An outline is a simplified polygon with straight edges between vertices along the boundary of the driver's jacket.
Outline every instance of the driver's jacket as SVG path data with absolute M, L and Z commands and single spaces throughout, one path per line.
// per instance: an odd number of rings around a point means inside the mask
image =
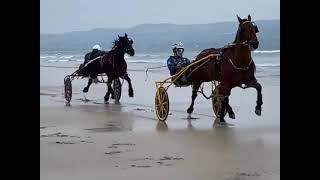
M 84 58 L 84 64 L 85 64 L 91 60 L 99 56 L 102 56 L 107 52 L 95 49 L 93 51 L 86 54 Z
M 171 76 L 177 73 L 177 65 L 180 64 L 182 66 L 186 66 L 190 64 L 190 60 L 186 58 L 182 57 L 174 56 L 170 56 L 167 61 L 167 65 L 170 72 L 170 74 Z

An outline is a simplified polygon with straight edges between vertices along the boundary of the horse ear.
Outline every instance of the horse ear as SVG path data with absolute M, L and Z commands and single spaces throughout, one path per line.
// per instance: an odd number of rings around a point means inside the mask
M 237 20 L 238 18 L 239 23 L 242 23 L 242 19 L 237 15 Z
M 119 34 L 118 37 L 119 38 L 120 38 Z
M 248 16 L 248 20 L 251 21 L 251 15 L 249 14 Z
M 125 37 L 127 37 L 127 34 L 125 32 Z

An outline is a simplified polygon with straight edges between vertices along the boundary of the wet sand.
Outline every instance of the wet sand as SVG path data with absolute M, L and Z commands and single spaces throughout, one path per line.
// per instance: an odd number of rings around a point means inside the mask
M 165 124 L 157 121 L 154 109 L 155 80 L 164 79 L 168 74 L 150 73 L 146 82 L 145 73 L 137 71 L 129 72 L 132 79 L 135 97 L 129 99 L 126 81 L 124 83 L 121 104 L 115 104 L 111 99 L 109 104 L 103 104 L 103 97 L 106 91 L 106 84 L 93 84 L 86 97 L 92 101 L 86 102 L 82 101 L 83 96 L 81 92 L 87 80 L 73 80 L 73 98 L 70 106 L 65 106 L 65 101 L 63 95 L 63 77 L 74 70 L 70 69 L 59 69 L 51 70 L 42 67 L 40 95 L 41 102 L 40 125 L 40 176 L 41 180 L 58 179 L 78 179 L 159 179 L 204 180 L 220 179 L 225 180 L 248 179 L 268 179 L 273 180 L 280 179 L 280 118 L 279 81 L 272 79 L 262 79 L 263 93 L 264 102 L 262 116 L 255 116 L 254 111 L 256 99 L 256 92 L 253 88 L 244 90 L 237 88 L 233 89 L 230 103 L 236 113 L 236 119 L 232 120 L 226 117 L 227 122 L 234 124 L 228 127 L 214 126 L 214 116 L 211 106 L 211 101 L 207 100 L 199 95 L 196 101 L 193 117 L 198 119 L 186 120 L 186 112 L 191 100 L 191 88 L 178 88 L 172 87 L 168 90 L 170 102 L 170 114 Z

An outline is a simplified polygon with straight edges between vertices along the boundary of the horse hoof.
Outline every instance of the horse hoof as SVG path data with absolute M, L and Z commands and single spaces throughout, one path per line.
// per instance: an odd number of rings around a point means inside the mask
M 189 108 L 187 110 L 188 115 L 189 113 L 190 115 L 193 111 L 193 109 Z
M 226 123 L 226 121 L 222 118 L 216 118 L 214 121 L 213 126 L 219 125 L 217 126 L 225 125 Z
M 88 92 L 88 89 L 83 89 L 83 92 L 86 93 Z
M 255 114 L 259 116 L 261 116 L 261 110 L 255 110 Z
M 229 114 L 229 118 L 234 119 L 235 119 L 235 114 L 233 113 L 231 114 Z

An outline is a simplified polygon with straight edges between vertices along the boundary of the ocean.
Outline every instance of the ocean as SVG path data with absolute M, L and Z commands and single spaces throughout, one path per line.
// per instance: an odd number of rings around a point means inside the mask
M 167 59 L 172 53 L 167 53 L 149 54 L 138 53 L 132 57 L 125 55 L 125 58 L 128 64 L 128 72 L 133 71 L 144 71 L 148 68 L 152 68 L 152 72 L 165 73 L 169 73 L 168 69 L 165 67 Z M 280 50 L 256 50 L 258 51 L 253 51 L 252 56 L 257 68 L 256 75 L 257 78 L 261 77 L 266 78 L 280 78 Z M 84 54 L 76 53 L 72 54 L 68 53 L 40 53 L 40 67 L 59 68 L 70 68 L 70 75 L 84 60 Z M 183 55 L 191 60 L 193 60 L 198 53 L 198 52 L 191 53 L 185 52 Z M 158 66 L 160 68 L 154 68 Z

